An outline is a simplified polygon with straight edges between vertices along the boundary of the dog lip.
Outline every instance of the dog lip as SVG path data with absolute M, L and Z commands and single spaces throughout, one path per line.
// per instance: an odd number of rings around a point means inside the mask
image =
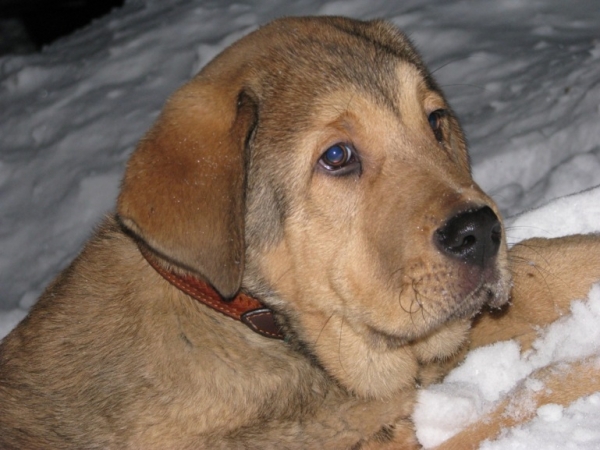
M 472 303 L 474 307 L 479 308 L 485 305 L 494 306 L 502 306 L 507 300 L 506 290 L 505 288 L 508 283 L 496 264 L 481 267 L 464 267 L 468 270 L 462 273 L 463 281 L 463 294 L 457 301 L 458 305 L 468 302 Z
M 456 302 L 456 307 L 454 311 L 449 314 L 449 318 L 466 318 L 476 316 L 484 307 L 499 308 L 508 302 L 508 298 L 507 291 L 504 287 L 505 283 L 499 278 L 494 280 L 482 280 L 480 284 L 460 301 Z
M 490 302 L 490 298 L 494 297 L 493 291 L 486 285 L 482 284 L 463 300 L 457 303 L 457 307 L 454 312 L 450 314 L 450 318 L 464 318 L 471 317 L 477 314 L 481 309 L 483 307 Z

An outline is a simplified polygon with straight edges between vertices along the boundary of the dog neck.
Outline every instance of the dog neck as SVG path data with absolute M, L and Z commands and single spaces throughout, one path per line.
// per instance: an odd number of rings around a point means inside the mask
M 148 247 L 140 242 L 138 246 L 142 254 L 151 267 L 172 285 L 201 303 L 229 317 L 242 322 L 252 330 L 263 336 L 276 339 L 284 339 L 284 335 L 275 321 L 273 311 L 256 299 L 240 292 L 237 296 L 230 300 L 223 299 L 218 292 L 207 283 L 191 275 L 181 275 L 162 266 L 158 259 Z

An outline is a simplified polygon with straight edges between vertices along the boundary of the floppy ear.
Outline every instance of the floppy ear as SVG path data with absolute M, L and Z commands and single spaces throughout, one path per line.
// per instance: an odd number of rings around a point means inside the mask
M 117 207 L 119 218 L 126 227 L 152 248 L 173 263 L 202 276 L 225 298 L 232 298 L 240 288 L 244 262 L 244 209 L 246 157 L 246 143 L 256 121 L 257 105 L 247 94 L 234 92 L 232 88 L 195 78 L 171 97 L 158 120 L 139 145 L 128 163 Z

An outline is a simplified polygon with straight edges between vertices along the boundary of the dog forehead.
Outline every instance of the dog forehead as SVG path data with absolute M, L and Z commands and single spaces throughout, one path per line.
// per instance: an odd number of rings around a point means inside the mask
M 263 101 L 272 96 L 287 95 L 293 99 L 308 101 L 316 96 L 320 96 L 344 83 L 354 84 L 388 97 L 395 89 L 394 69 L 398 61 L 403 61 L 415 67 L 427 84 L 433 88 L 434 84 L 418 54 L 406 36 L 391 24 L 381 21 L 367 22 L 338 17 L 303 17 L 279 19 L 262 27 L 239 40 L 220 54 L 200 72 L 198 79 L 235 88 L 249 88 Z
M 287 107 L 309 109 L 316 101 L 341 88 L 353 92 L 360 92 L 368 96 L 380 105 L 386 105 L 398 114 L 404 109 L 410 96 L 418 93 L 422 100 L 429 98 L 428 104 L 435 103 L 440 108 L 447 107 L 443 94 L 425 66 L 409 39 L 393 25 L 383 21 L 365 22 L 343 18 L 331 18 L 317 17 L 277 21 L 266 27 L 269 31 L 264 38 L 270 40 L 269 46 L 256 61 L 261 73 L 255 78 L 264 101 L 272 99 L 276 107 Z
M 425 69 L 421 59 L 407 36 L 393 25 L 382 20 L 363 21 L 341 17 L 325 17 L 305 17 L 287 18 L 276 20 L 254 32 L 256 39 L 263 39 L 276 46 L 282 43 L 291 46 L 293 50 L 301 51 L 305 49 L 312 52 L 315 44 L 322 50 L 330 50 L 334 53 L 340 53 L 344 56 L 351 56 L 355 53 L 359 53 L 366 47 L 370 47 L 369 52 L 373 49 L 377 49 L 378 53 L 388 54 L 412 63 Z M 359 42 L 364 46 L 355 46 Z
M 319 96 L 328 91 L 337 90 L 341 84 L 350 84 L 386 98 L 393 96 L 399 84 L 396 69 L 401 62 L 404 66 L 411 66 L 429 88 L 435 90 L 435 85 L 417 53 L 408 39 L 396 28 L 384 22 L 363 22 L 337 18 L 311 18 L 277 22 L 273 23 L 273 29 L 263 37 L 271 41 L 264 49 L 264 53 L 255 60 L 254 68 L 257 72 L 257 79 L 262 81 L 262 91 L 266 93 L 288 93 L 299 98 Z M 302 89 L 303 96 L 297 96 L 298 89 Z

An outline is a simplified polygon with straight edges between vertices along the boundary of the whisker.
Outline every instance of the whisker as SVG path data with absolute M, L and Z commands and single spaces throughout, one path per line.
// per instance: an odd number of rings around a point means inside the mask
M 442 85 L 440 86 L 444 88 L 451 87 L 460 86 L 467 87 L 471 87 L 479 89 L 482 91 L 484 91 L 487 89 L 483 86 L 473 84 L 465 83 L 456 83 L 454 84 L 448 84 Z
M 338 345 L 338 357 L 340 365 L 340 366 L 345 373 L 348 374 L 348 373 L 343 364 L 341 356 L 341 351 L 342 335 L 344 320 L 343 315 L 341 319 L 339 338 Z
M 314 343 L 315 348 L 321 336 L 329 322 L 333 317 L 334 315 L 334 313 L 332 313 L 325 322 L 322 327 L 319 333 L 314 342 Z
M 548 260 L 539 253 L 539 251 L 536 251 L 535 246 L 527 244 L 516 244 L 521 245 L 534 251 L 546 264 L 546 266 L 541 265 L 537 264 L 531 264 L 531 261 L 525 258 L 519 256 L 513 255 L 509 255 L 510 261 L 509 269 L 512 276 L 516 273 L 512 267 L 516 265 L 525 265 L 535 270 L 541 277 L 546 288 L 547 293 L 554 302 L 554 295 L 552 290 L 548 282 L 548 277 L 552 275 L 552 271 L 548 270 L 549 264 Z
M 461 60 L 463 58 L 458 57 L 453 59 L 452 59 L 430 71 L 431 75 L 433 75 L 439 71 L 440 70 L 446 67 L 451 64 L 452 64 Z

